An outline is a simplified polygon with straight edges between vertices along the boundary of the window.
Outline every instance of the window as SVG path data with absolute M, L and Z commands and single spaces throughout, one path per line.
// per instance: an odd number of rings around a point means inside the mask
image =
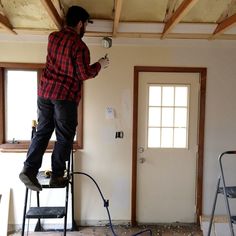
M 37 120 L 37 70 L 30 71 L 6 69 L 5 72 L 5 119 L 5 138 L 7 142 L 16 142 L 19 140 L 29 140 L 31 135 L 31 128 L 32 120 Z
M 0 88 L 1 92 L 0 99 L 0 149 L 6 151 L 27 150 L 30 142 L 31 134 L 31 125 L 33 120 L 37 120 L 37 87 L 44 64 L 34 64 L 0 63 Z M 82 148 L 82 100 L 78 109 L 78 125 L 74 145 L 74 149 Z M 55 139 L 55 135 L 53 134 L 47 149 L 52 149 Z
M 147 123 L 148 137 L 148 148 L 187 148 L 188 133 L 188 129 L 189 97 L 189 85 L 148 85 L 148 119 Z

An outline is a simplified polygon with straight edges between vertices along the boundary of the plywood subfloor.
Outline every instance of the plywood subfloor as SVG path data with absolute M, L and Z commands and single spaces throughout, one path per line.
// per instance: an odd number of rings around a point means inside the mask
M 146 229 L 151 229 L 152 231 L 152 236 L 201 236 L 203 235 L 199 227 L 195 225 L 167 225 L 164 224 L 160 225 L 150 226 L 132 227 L 134 228 L 123 226 L 114 226 L 114 230 L 116 234 L 116 236 L 131 236 L 137 233 Z M 113 235 L 110 228 L 108 227 L 80 227 L 80 230 L 75 232 L 67 232 L 67 236 L 113 236 Z M 29 232 L 28 236 L 63 236 L 63 232 Z M 142 236 L 150 236 L 150 232 L 146 232 L 142 234 L 139 235 Z M 20 232 L 16 233 L 10 235 L 12 236 L 20 236 Z

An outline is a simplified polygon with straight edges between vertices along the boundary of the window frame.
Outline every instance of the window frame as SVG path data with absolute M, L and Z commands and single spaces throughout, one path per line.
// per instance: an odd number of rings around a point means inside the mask
M 38 72 L 38 83 L 39 83 L 43 68 L 45 67 L 45 64 L 41 63 L 18 63 L 0 62 L 0 151 L 3 152 L 23 152 L 27 151 L 30 143 L 30 140 L 25 141 L 23 140 L 19 140 L 18 139 L 19 143 L 8 143 L 5 139 L 6 130 L 5 123 L 5 82 L 6 70 L 12 69 L 13 70 L 33 70 Z M 78 124 L 76 130 L 76 139 L 73 144 L 73 150 L 82 149 L 83 147 L 83 86 L 82 88 L 82 96 L 77 110 L 78 116 Z M 55 141 L 50 141 L 47 148 L 46 152 L 52 152 Z
M 158 84 L 150 84 L 147 86 L 148 102 L 147 107 L 148 113 L 147 111 L 146 126 L 146 147 L 149 149 L 165 149 L 163 150 L 169 149 L 173 149 L 177 150 L 182 149 L 186 149 L 186 151 L 189 147 L 189 116 L 190 90 L 190 84 L 182 84 L 170 83 L 172 84 L 166 83 L 162 83 Z M 160 126 L 149 126 L 149 108 L 152 107 L 156 107 L 160 108 L 162 114 L 164 108 L 173 108 L 174 110 L 177 108 L 186 108 L 187 110 L 187 114 L 186 119 L 187 117 L 186 126 L 184 127 L 180 127 L 186 129 L 186 146 L 184 147 L 176 147 L 174 144 L 174 133 L 175 128 L 179 128 L 174 125 L 174 118 L 175 116 L 173 114 L 173 122 L 172 126 L 163 126 L 160 122 Z M 187 98 L 187 105 L 185 106 L 176 106 L 175 103 L 172 105 L 164 105 L 163 106 L 162 101 L 160 105 L 150 105 L 149 103 L 149 99 L 150 93 L 149 95 L 150 90 L 149 90 L 151 86 L 157 86 L 161 87 L 161 97 L 163 92 L 163 87 L 173 87 L 175 91 L 176 87 L 187 87 L 188 91 Z M 149 144 L 149 128 L 159 128 L 160 130 L 160 146 L 153 147 L 149 147 L 148 142 Z M 169 147 L 162 146 L 162 129 L 164 128 L 169 128 L 173 130 L 173 135 L 172 145 L 173 146 Z M 175 96 L 174 99 L 175 101 Z M 162 118 L 160 121 L 161 122 Z

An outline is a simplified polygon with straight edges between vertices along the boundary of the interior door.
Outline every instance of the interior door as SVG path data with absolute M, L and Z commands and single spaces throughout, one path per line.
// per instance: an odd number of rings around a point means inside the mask
M 179 73 L 151 72 L 144 72 L 139 73 L 138 94 L 138 132 L 137 147 L 138 147 L 137 162 L 137 223 L 160 223 L 183 222 L 187 223 L 196 222 L 196 162 L 198 146 L 199 89 L 199 73 Z

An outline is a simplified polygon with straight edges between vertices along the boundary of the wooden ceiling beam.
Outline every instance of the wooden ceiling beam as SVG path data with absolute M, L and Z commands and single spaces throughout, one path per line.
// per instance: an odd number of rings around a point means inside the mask
M 58 29 L 60 30 L 62 28 L 63 22 L 63 21 L 57 11 L 57 10 L 51 0 L 41 0 L 41 2 L 47 11 L 50 17 L 53 21 Z
M 13 29 L 13 28 L 10 22 L 7 17 L 1 14 L 0 15 L 0 26 L 7 30 L 9 32 L 13 34 L 17 34 Z
M 176 24 L 178 24 L 181 20 L 190 10 L 198 1 L 199 0 L 183 0 L 183 1 L 170 18 L 166 23 L 164 29 L 162 33 L 162 39 L 166 37 L 166 36 Z
M 227 18 L 220 23 L 218 25 L 212 35 L 211 39 L 217 38 L 216 37 L 224 32 L 231 27 L 236 23 L 236 12 L 235 14 Z
M 173 14 L 175 10 L 177 2 L 179 1 L 177 0 L 168 0 L 167 6 L 166 8 L 166 12 L 164 22 L 167 22 Z
M 118 29 L 120 18 L 121 11 L 122 7 L 123 0 L 115 0 L 115 13 L 113 27 L 113 34 L 112 32 L 113 37 L 116 37 Z
M 236 0 L 231 0 L 231 1 L 227 6 L 227 7 L 222 13 L 218 20 L 215 22 L 220 23 L 231 15 L 233 14 L 234 7 L 236 3 Z

